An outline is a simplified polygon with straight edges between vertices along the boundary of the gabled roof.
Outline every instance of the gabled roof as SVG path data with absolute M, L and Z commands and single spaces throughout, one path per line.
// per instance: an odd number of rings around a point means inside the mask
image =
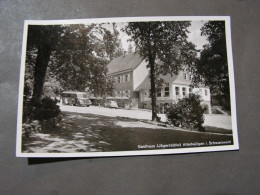
M 149 75 L 147 75 L 143 82 L 136 88 L 136 91 L 139 91 L 141 89 L 151 89 L 151 84 L 150 80 Z M 159 77 L 164 80 L 164 82 L 171 84 L 172 83 L 178 78 L 178 75 L 173 74 L 172 76 L 169 74 L 167 75 Z
M 125 56 L 123 55 L 119 57 L 114 59 L 107 65 L 108 71 L 107 75 L 119 72 L 128 70 L 132 70 L 136 68 L 143 60 L 143 59 L 139 54 L 135 52 L 136 53 L 130 53 L 125 55 Z

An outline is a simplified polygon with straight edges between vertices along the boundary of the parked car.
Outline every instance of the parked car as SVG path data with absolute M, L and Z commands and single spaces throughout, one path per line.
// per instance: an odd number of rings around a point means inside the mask
M 91 102 L 87 97 L 86 93 L 82 92 L 72 91 L 64 91 L 61 96 L 61 104 L 69 105 L 80 106 L 87 106 L 87 107 L 91 105 Z
M 105 102 L 104 106 L 105 104 L 105 107 L 114 108 L 118 108 L 117 102 L 112 100 L 107 100 L 109 101 Z

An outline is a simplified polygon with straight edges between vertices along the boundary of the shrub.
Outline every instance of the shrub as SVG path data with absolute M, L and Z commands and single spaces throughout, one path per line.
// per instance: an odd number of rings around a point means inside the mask
M 23 131 L 23 136 L 28 137 L 32 133 L 42 131 L 43 127 L 51 127 L 55 126 L 59 123 L 62 118 L 61 116 L 61 112 L 55 101 L 48 97 L 47 97 L 42 99 L 42 100 L 39 104 L 35 105 L 29 102 L 24 101 L 23 120 L 23 126 L 22 133 Z
M 35 108 L 34 113 L 34 119 L 42 121 L 45 120 L 49 120 L 56 117 L 60 115 L 61 111 L 60 112 L 59 106 L 56 105 L 56 101 L 55 101 L 48 97 L 44 98 L 43 98 L 40 104 Z
M 172 105 L 167 108 L 166 113 L 168 120 L 171 123 L 175 126 L 177 126 L 192 130 L 203 131 L 204 131 L 204 127 L 202 125 L 204 122 L 204 118 L 203 114 L 207 110 L 201 106 L 201 101 L 200 96 L 194 94 L 190 94 L 189 96 L 179 100 L 178 102 Z

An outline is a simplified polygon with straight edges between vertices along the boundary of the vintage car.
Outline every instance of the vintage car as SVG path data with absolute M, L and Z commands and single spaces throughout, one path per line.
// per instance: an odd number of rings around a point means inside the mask
M 107 103 L 106 101 L 104 105 L 105 107 L 114 108 L 118 108 L 117 102 L 112 100 L 107 100 Z
M 85 92 L 69 91 L 64 91 L 63 93 L 62 91 L 61 100 L 61 104 L 76 106 L 89 106 L 91 105 L 91 101 L 88 98 L 86 93 Z

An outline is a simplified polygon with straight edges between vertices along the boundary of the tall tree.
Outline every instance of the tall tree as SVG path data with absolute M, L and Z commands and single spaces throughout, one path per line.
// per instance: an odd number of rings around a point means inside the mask
M 106 76 L 108 59 L 106 57 L 107 48 L 103 48 L 104 44 L 103 39 L 107 34 L 107 29 L 105 29 L 101 26 L 91 25 L 92 26 L 78 25 L 73 28 L 70 27 L 70 30 L 66 33 L 70 34 L 72 40 L 74 40 L 70 46 L 65 52 L 61 50 L 54 53 L 50 63 L 51 71 L 55 74 L 57 78 L 61 83 L 62 87 L 67 90 L 75 90 L 84 91 L 87 87 L 94 95 L 103 95 L 104 88 L 106 88 L 106 83 L 105 78 Z M 77 32 L 76 34 L 73 32 Z
M 42 94 L 44 82 L 45 77 L 48 65 L 50 59 L 51 53 L 58 44 L 59 46 L 58 39 L 61 35 L 63 31 L 63 27 L 59 25 L 29 25 L 28 28 L 27 50 L 27 54 L 34 53 L 31 51 L 37 51 L 37 56 L 35 60 L 35 62 L 33 76 L 34 80 L 33 85 L 33 102 L 35 103 L 39 103 Z M 31 58 L 27 58 L 28 61 Z M 34 60 L 32 57 L 31 60 Z M 30 64 L 30 62 L 27 63 Z
M 200 53 L 200 56 L 196 63 L 192 64 L 191 69 L 194 74 L 193 80 L 193 84 L 196 86 L 202 83 L 210 87 L 211 92 L 214 94 L 220 94 L 229 95 L 229 79 L 228 74 L 227 51 L 226 46 L 225 25 L 225 21 L 208 21 L 201 29 L 201 34 L 208 37 L 209 44 L 205 45 L 203 49 Z
M 189 27 L 191 22 L 185 21 L 175 21 L 177 22 L 169 21 L 171 22 L 165 21 L 167 22 L 131 22 L 125 27 L 125 31 L 131 38 L 134 42 L 141 56 L 148 62 L 148 66 L 151 85 L 152 114 L 152 120 L 157 120 L 156 101 L 156 81 L 161 73 L 163 75 L 170 74 L 177 74 L 182 67 L 183 63 L 190 63 L 194 58 L 195 54 L 194 50 L 195 46 L 187 41 L 188 26 Z
M 76 90 L 84 90 L 87 86 L 96 93 L 102 88 L 106 87 L 105 82 L 105 76 L 107 71 L 106 66 L 108 61 L 104 59 L 104 53 L 103 38 L 108 32 L 104 30 L 104 28 L 100 26 L 92 24 L 88 25 L 78 24 L 73 25 L 30 25 L 28 28 L 28 34 L 26 63 L 27 79 L 26 77 L 27 89 L 33 81 L 33 102 L 39 102 L 43 92 L 44 83 L 46 80 L 46 73 L 48 73 L 47 82 L 55 80 L 60 83 L 62 89 Z
M 112 23 L 112 28 L 113 30 L 111 31 L 105 28 L 102 28 L 103 32 L 102 31 L 103 37 L 103 42 L 102 40 L 104 47 L 104 51 L 106 55 L 105 55 L 108 59 L 110 61 L 116 57 L 120 56 L 122 53 L 122 47 L 121 42 L 119 38 L 119 32 L 115 23 Z M 111 25 L 109 23 L 105 25 Z

